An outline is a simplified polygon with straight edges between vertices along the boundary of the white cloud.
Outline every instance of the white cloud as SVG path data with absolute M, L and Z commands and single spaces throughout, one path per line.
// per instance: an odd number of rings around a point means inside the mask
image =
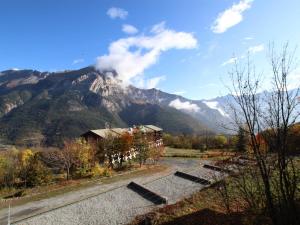
M 178 98 L 174 100 L 169 103 L 169 106 L 172 107 L 173 107 L 179 110 L 183 110 L 191 112 L 198 112 L 200 110 L 199 106 L 188 101 L 184 102 L 181 102 Z
M 233 57 L 228 60 L 222 63 L 222 66 L 224 66 L 235 63 L 238 59 L 237 57 Z
M 77 59 L 73 60 L 72 64 L 74 65 L 77 64 L 85 62 L 84 61 L 84 59 L 80 58 L 81 59 Z
M 233 4 L 230 8 L 219 14 L 217 18 L 211 27 L 211 30 L 215 33 L 222 33 L 226 31 L 230 28 L 236 25 L 242 21 L 243 19 L 243 12 L 251 8 L 251 7 L 253 0 L 241 0 L 238 4 Z
M 149 89 L 156 88 L 160 82 L 165 80 L 166 79 L 165 76 L 157 76 L 159 77 L 155 77 L 147 80 L 146 83 L 146 89 Z
M 133 78 L 131 83 L 135 86 L 139 88 L 148 89 L 157 88 L 158 84 L 163 81 L 167 79 L 166 78 L 165 76 L 159 76 L 148 79 L 145 79 L 143 75 L 141 75 Z
M 191 49 L 197 47 L 197 41 L 193 34 L 184 32 L 178 32 L 173 30 L 167 29 L 162 25 L 159 30 L 155 25 L 152 29 L 153 33 L 147 36 L 143 35 L 129 37 L 120 39 L 111 43 L 109 47 L 109 54 L 97 57 L 96 68 L 100 70 L 116 70 L 119 79 L 126 83 L 130 83 L 131 80 L 139 75 L 143 74 L 144 70 L 148 68 L 157 62 L 161 54 L 166 51 L 172 49 Z
M 264 45 L 262 44 L 254 46 L 248 48 L 248 52 L 254 54 L 260 52 L 264 50 Z
M 166 22 L 164 21 L 161 22 L 153 26 L 151 30 L 152 33 L 159 33 L 165 30 L 165 26 Z
M 107 14 L 110 18 L 114 19 L 118 18 L 122 19 L 126 19 L 127 15 L 128 17 L 128 12 L 125 10 L 121 8 L 111 7 L 113 8 L 108 9 Z
M 124 24 L 122 27 L 122 31 L 128 34 L 134 34 L 138 33 L 138 29 L 137 28 L 133 26 L 128 24 Z

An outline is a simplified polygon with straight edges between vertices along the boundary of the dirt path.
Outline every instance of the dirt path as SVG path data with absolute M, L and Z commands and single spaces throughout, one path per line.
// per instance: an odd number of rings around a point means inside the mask
M 190 169 L 199 165 L 199 160 L 191 159 L 170 158 L 166 158 L 161 160 L 160 164 L 170 166 L 167 170 L 150 175 L 133 178 L 126 179 L 112 183 L 106 184 L 100 183 L 96 183 L 94 186 L 76 191 L 72 191 L 67 193 L 46 199 L 30 202 L 20 206 L 12 207 L 11 212 L 11 221 L 18 221 L 29 216 L 43 213 L 56 208 L 60 208 L 63 206 L 89 198 L 91 199 L 94 197 L 106 192 L 115 192 L 115 197 L 119 193 L 125 196 L 125 192 L 129 190 L 122 188 L 125 186 L 131 181 L 134 181 L 140 183 L 148 183 L 158 179 L 172 173 L 177 170 L 183 170 Z M 7 224 L 7 217 L 8 209 L 4 209 L 0 211 L 0 224 Z M 143 206 L 146 203 L 143 200 L 139 199 L 142 203 Z M 132 195 L 131 193 L 127 193 L 128 197 Z M 139 212 L 132 212 L 135 214 Z

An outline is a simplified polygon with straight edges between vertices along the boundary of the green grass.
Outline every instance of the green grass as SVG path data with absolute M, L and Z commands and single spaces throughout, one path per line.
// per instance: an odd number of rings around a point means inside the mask
M 190 149 L 180 149 L 168 147 L 165 147 L 165 150 L 164 157 L 185 157 L 196 158 L 200 158 L 202 154 L 200 150 Z
M 194 149 L 181 149 L 169 147 L 165 147 L 164 157 L 175 157 L 194 158 L 201 158 L 205 159 L 208 158 L 214 160 L 221 160 L 226 159 L 234 154 L 235 153 L 226 150 L 214 149 L 209 150 L 205 151 Z

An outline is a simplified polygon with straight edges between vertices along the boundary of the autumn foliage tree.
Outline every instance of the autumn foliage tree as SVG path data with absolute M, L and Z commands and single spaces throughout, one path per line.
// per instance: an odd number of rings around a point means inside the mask
M 287 142 L 288 140 L 288 152 L 291 154 L 299 154 L 300 152 L 300 125 L 299 123 L 292 126 L 290 127 L 288 133 Z
M 9 187 L 19 186 L 30 187 L 46 184 L 51 182 L 52 178 L 50 169 L 44 164 L 40 158 L 40 152 L 34 152 L 30 149 L 22 150 L 13 149 L 6 152 L 0 153 L 0 186 Z
M 150 147 L 149 150 L 149 158 L 153 160 L 154 163 L 157 163 L 163 154 L 164 150 L 164 146 L 160 145 L 161 146 L 155 145 L 154 145 Z
M 119 163 L 119 167 L 121 168 L 125 159 L 125 157 L 129 157 L 130 152 L 131 153 L 133 146 L 133 137 L 130 133 L 126 132 L 124 132 L 119 139 L 119 161 L 120 159 Z
M 101 161 L 107 162 L 109 168 L 113 168 L 114 166 L 115 157 L 118 153 L 120 144 L 118 139 L 113 135 L 109 132 L 106 136 L 102 141 L 98 143 L 97 154 L 98 159 Z
M 137 130 L 134 134 L 133 138 L 133 142 L 134 148 L 137 154 L 137 159 L 141 167 L 144 162 L 145 164 L 145 162 L 149 156 L 149 151 L 150 147 L 149 145 L 149 141 L 147 138 L 146 134 L 140 130 Z
M 0 155 L 0 186 L 3 187 L 11 187 L 15 184 L 17 179 L 19 175 L 19 169 L 17 165 L 19 164 L 19 159 L 18 154 L 19 156 L 19 152 L 18 150 L 14 148 L 5 152 L 1 152 Z
M 30 156 L 27 160 L 26 164 L 23 166 L 21 175 L 21 179 L 25 182 L 25 186 L 28 187 L 32 187 L 47 184 L 51 182 L 52 180 L 52 174 L 49 168 L 45 166 L 43 162 L 40 159 L 40 154 L 38 153 L 34 153 L 34 154 Z
M 95 164 L 95 156 L 96 152 L 94 147 L 86 142 L 85 140 L 81 139 L 77 139 L 73 140 L 66 140 L 64 143 L 64 147 L 60 150 L 48 152 L 44 154 L 44 158 L 45 162 L 53 167 L 58 168 L 62 170 L 66 173 L 66 177 L 68 180 L 72 176 L 83 176 L 87 174 L 92 168 Z

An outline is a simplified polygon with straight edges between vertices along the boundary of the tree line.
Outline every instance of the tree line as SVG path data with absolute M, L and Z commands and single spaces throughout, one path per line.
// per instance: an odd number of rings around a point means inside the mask
M 131 166 L 134 164 L 141 166 L 149 159 L 153 163 L 157 162 L 161 155 L 164 147 L 155 145 L 154 141 L 145 134 L 141 132 L 137 132 L 133 135 L 125 133 L 119 137 L 114 137 L 109 135 L 102 141 L 98 143 L 89 143 L 85 140 L 81 138 L 77 139 L 64 141 L 63 148 L 55 150 L 47 150 L 35 151 L 30 149 L 20 150 L 15 148 L 7 151 L 0 152 L 0 188 L 7 187 L 7 188 L 16 187 L 31 187 L 48 184 L 56 181 L 63 176 L 63 179 L 70 180 L 68 179 L 86 178 L 104 176 L 110 176 L 113 170 L 121 170 L 125 168 L 125 161 L 127 166 Z
M 237 143 L 237 139 L 238 137 L 234 135 L 226 135 L 228 136 L 222 135 L 178 135 L 164 134 L 163 136 L 164 144 L 167 146 L 175 148 L 188 149 L 208 150 L 209 149 L 229 149 L 234 150 L 236 147 Z

